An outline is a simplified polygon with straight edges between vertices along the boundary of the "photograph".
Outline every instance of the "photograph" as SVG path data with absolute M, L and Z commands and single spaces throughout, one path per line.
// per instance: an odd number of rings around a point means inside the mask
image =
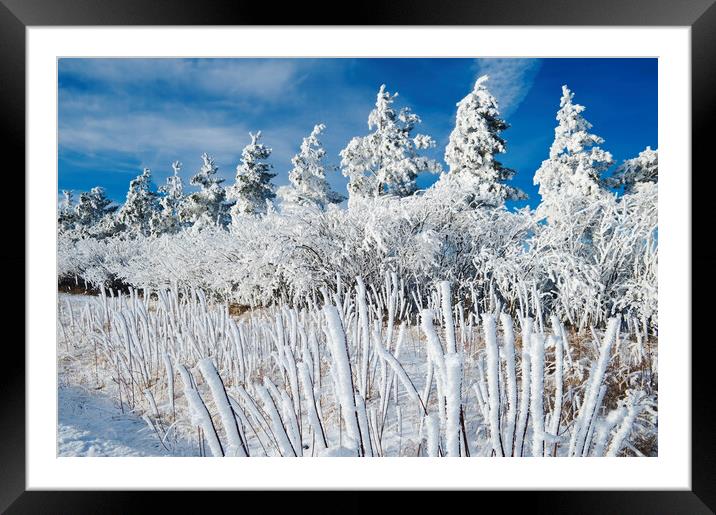
M 56 343 L 57 397 L 56 457 L 274 457 L 655 458 L 659 456 L 659 219 L 658 215 L 659 59 L 655 57 L 476 57 L 57 57 Z

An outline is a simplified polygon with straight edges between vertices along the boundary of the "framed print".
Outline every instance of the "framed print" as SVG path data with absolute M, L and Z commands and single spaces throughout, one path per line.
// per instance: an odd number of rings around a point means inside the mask
M 696 291 L 710 292 L 711 253 L 694 249 L 692 241 L 708 241 L 708 224 L 694 240 L 699 221 L 708 221 L 708 141 L 714 102 L 714 8 L 710 0 L 686 2 L 677 9 L 666 2 L 534 5 L 525 1 L 419 9 L 393 2 L 378 10 L 357 5 L 350 24 L 319 23 L 288 9 L 267 20 L 259 6 L 179 3 L 2 2 L 3 128 L 9 171 L 25 169 L 25 237 L 18 222 L 6 224 L 16 242 L 2 256 L 13 280 L 25 269 L 25 351 L 7 356 L 3 384 L 2 509 L 15 514 L 57 505 L 71 511 L 132 510 L 140 490 L 299 490 L 468 490 L 495 496 L 512 489 L 520 503 L 552 512 L 710 513 L 715 507 L 709 344 L 693 330 L 707 326 L 709 303 L 692 295 L 692 275 L 700 270 Z M 4 212 L 17 218 L 21 208 L 8 201 Z

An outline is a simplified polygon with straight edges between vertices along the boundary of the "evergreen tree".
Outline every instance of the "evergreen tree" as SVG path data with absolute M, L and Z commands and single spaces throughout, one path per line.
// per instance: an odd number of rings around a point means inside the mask
M 72 210 L 73 198 L 72 191 L 68 190 L 62 190 L 63 199 L 60 205 L 60 212 L 67 212 Z
M 466 196 L 467 202 L 471 205 L 501 205 L 506 200 L 526 199 L 524 192 L 504 183 L 516 173 L 495 159 L 495 154 L 506 152 L 506 142 L 499 134 L 510 127 L 500 116 L 496 100 L 485 85 L 489 76 L 483 75 L 477 79 L 473 91 L 457 104 L 456 125 L 451 133 L 445 153 L 445 160 L 449 167 L 449 173 L 442 176 L 437 186 L 450 184 L 460 189 Z
M 314 127 L 310 135 L 303 140 L 299 153 L 292 158 L 293 167 L 289 174 L 289 180 L 292 186 L 280 188 L 279 193 L 285 203 L 316 207 L 323 210 L 331 203 L 339 203 L 345 200 L 343 196 L 332 190 L 326 179 L 323 159 L 326 153 L 318 137 L 325 129 L 325 125 L 319 124 Z
M 58 211 L 58 230 L 65 231 L 74 228 L 77 218 L 76 214 L 73 208 L 73 200 L 72 192 L 68 190 L 62 190 L 63 197 L 63 201 L 60 203 Z
M 236 201 L 231 210 L 232 220 L 237 221 L 241 215 L 257 215 L 267 213 L 267 203 L 276 197 L 271 180 L 276 174 L 271 171 L 272 165 L 264 161 L 271 155 L 271 149 L 260 142 L 261 130 L 255 134 L 250 133 L 251 141 L 243 150 L 241 163 L 237 166 L 235 184 L 229 189 L 228 198 Z
M 623 186 L 625 193 L 630 193 L 641 183 L 658 183 L 658 150 L 652 150 L 648 145 L 637 157 L 627 160 L 615 171 L 614 175 L 605 181 L 608 186 L 617 188 Z
M 117 210 L 117 206 L 111 206 L 112 202 L 106 195 L 104 188 L 97 186 L 88 191 L 80 193 L 78 203 L 75 207 L 75 217 L 76 221 L 79 225 L 87 227 L 92 226 L 99 222 L 104 217 L 113 213 Z
M 553 221 L 560 204 L 569 201 L 588 200 L 602 194 L 602 174 L 614 163 L 611 154 L 597 146 L 603 142 L 603 138 L 589 132 L 592 126 L 581 114 L 585 110 L 584 106 L 573 103 L 573 93 L 563 85 L 560 107 L 556 117 L 558 124 L 555 130 L 555 138 L 550 150 L 550 157 L 541 164 L 534 177 L 534 184 L 538 185 L 542 201 L 538 209 L 539 213 Z
M 159 201 L 161 208 L 161 215 L 159 219 L 159 225 L 156 232 L 177 232 L 181 227 L 181 222 L 180 218 L 184 201 L 183 186 L 182 180 L 179 174 L 181 170 L 182 164 L 178 161 L 172 162 L 173 175 L 167 178 L 166 184 L 159 189 L 161 196 Z
M 419 155 L 418 150 L 434 147 L 434 141 L 428 136 L 420 134 L 411 137 L 413 131 L 420 122 L 420 118 L 406 107 L 397 112 L 392 106 L 397 96 L 386 91 L 385 85 L 381 85 L 377 98 L 375 108 L 370 114 L 368 120 L 368 129 L 374 131 L 366 136 L 353 138 L 340 154 L 343 175 L 349 178 L 349 201 L 355 197 L 376 197 L 386 194 L 405 196 L 413 194 L 417 190 L 416 179 L 421 172 L 440 172 L 440 165 L 432 159 Z
M 224 225 L 227 221 L 226 191 L 221 185 L 225 180 L 217 176 L 218 168 L 215 164 L 213 158 L 205 153 L 201 156 L 203 163 L 199 170 L 190 180 L 190 185 L 199 186 L 199 190 L 187 196 L 182 204 L 180 215 L 180 222 L 191 224 L 215 224 Z
M 128 231 L 133 234 L 140 234 L 146 236 L 155 233 L 157 225 L 157 219 L 159 211 L 159 205 L 156 193 L 151 190 L 151 171 L 146 167 L 142 174 L 138 176 L 130 182 L 129 188 L 125 202 L 118 212 L 118 219 L 120 223 L 124 224 Z

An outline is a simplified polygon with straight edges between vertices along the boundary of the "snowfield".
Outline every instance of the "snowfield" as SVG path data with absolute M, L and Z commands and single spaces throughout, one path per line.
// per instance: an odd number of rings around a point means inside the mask
M 129 413 L 122 414 L 114 400 L 99 392 L 85 390 L 79 387 L 61 386 L 58 390 L 58 456 L 94 456 L 98 457 L 121 456 L 168 456 L 191 455 L 191 449 L 187 446 L 182 449 L 167 449 L 140 417 Z
M 430 305 L 413 318 L 393 303 L 385 322 L 359 282 L 352 293 L 329 295 L 329 303 L 305 309 L 266 308 L 232 318 L 226 305 L 209 303 L 200 291 L 116 294 L 92 296 L 60 295 L 58 306 L 60 371 L 58 455 L 355 456 L 549 456 L 648 455 L 656 453 L 656 405 L 655 370 L 643 357 L 656 354 L 652 342 L 637 343 L 619 331 L 619 318 L 612 319 L 605 333 L 594 333 L 591 340 L 577 342 L 555 318 L 551 329 L 527 317 L 517 325 L 506 313 L 497 320 L 492 314 L 464 313 L 450 303 L 449 283 L 442 283 Z M 398 291 L 386 290 L 386 298 L 398 302 Z
M 68 346 L 61 333 L 58 338 L 58 397 L 57 456 L 190 456 L 195 454 L 190 443 L 171 436 L 163 442 L 157 437 L 156 433 L 142 417 L 140 412 L 133 412 L 126 406 L 121 406 L 108 387 L 106 374 L 96 374 L 92 355 L 80 347 Z M 71 295 L 60 293 L 57 300 L 66 308 L 70 307 L 79 314 L 95 302 L 97 298 L 87 295 Z M 65 335 L 73 331 L 71 325 Z M 98 367 L 97 372 L 103 372 Z

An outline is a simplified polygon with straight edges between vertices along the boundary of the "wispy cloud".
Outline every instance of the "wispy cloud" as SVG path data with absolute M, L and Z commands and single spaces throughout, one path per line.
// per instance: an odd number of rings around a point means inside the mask
M 59 130 L 60 149 L 87 156 L 89 165 L 96 164 L 99 160 L 108 161 L 113 160 L 117 166 L 112 168 L 117 172 L 124 172 L 127 166 L 118 166 L 132 157 L 142 167 L 153 168 L 156 182 L 161 182 L 170 171 L 170 163 L 177 159 L 185 164 L 184 175 L 188 178 L 200 164 L 200 156 L 204 151 L 213 156 L 220 168 L 220 175 L 226 179 L 232 180 L 243 147 L 250 142 L 249 132 L 264 129 L 264 142 L 273 149 L 272 161 L 281 166 L 289 163 L 290 157 L 300 143 L 303 134 L 299 127 L 255 127 L 236 120 L 212 120 L 212 116 L 197 112 L 183 112 L 177 116 L 151 112 L 144 112 L 124 114 L 113 112 L 98 116 L 88 117 L 79 123 L 76 119 Z
M 163 88 L 169 92 L 173 91 L 190 92 L 194 95 L 208 95 L 220 98 L 257 97 L 266 100 L 280 101 L 285 99 L 284 95 L 294 90 L 300 83 L 304 75 L 301 71 L 312 62 L 308 60 L 280 60 L 263 61 L 240 59 L 118 59 L 62 59 L 60 63 L 60 73 L 77 80 L 103 84 L 113 89 L 123 89 L 128 86 L 143 87 L 149 85 Z
M 338 164 L 340 151 L 351 137 L 367 132 L 366 121 L 375 99 L 374 84 L 387 80 L 384 72 L 372 73 L 379 67 L 358 69 L 351 62 L 308 59 L 62 59 L 59 68 L 59 144 L 63 170 L 73 170 L 87 181 L 122 184 L 127 175 L 139 173 L 142 167 L 151 167 L 156 184 L 161 184 L 171 172 L 170 163 L 177 159 L 184 163 L 183 175 L 187 180 L 200 165 L 200 155 L 205 151 L 214 157 L 222 177 L 232 182 L 242 149 L 249 141 L 248 131 L 263 130 L 265 144 L 273 149 L 271 160 L 277 173 L 276 185 L 286 184 L 292 156 L 315 123 L 325 123 L 328 127 L 324 140 L 331 164 Z M 491 74 L 490 87 L 496 95 L 506 116 L 519 105 L 534 79 L 540 62 L 532 60 L 487 59 L 474 62 L 478 72 Z M 445 116 L 446 126 L 433 121 L 434 136 L 439 137 L 453 122 L 452 116 Z M 346 179 L 336 172 L 329 179 L 337 189 L 344 191 Z M 410 98 L 410 92 L 401 91 L 400 104 L 413 106 L 415 99 Z M 123 186 L 110 191 L 116 197 L 123 195 Z M 355 73 L 370 77 L 362 81 L 355 81 Z M 429 121 L 441 111 L 429 115 L 417 109 Z M 454 104 L 446 97 L 444 104 L 452 109 Z M 420 128 L 430 133 L 431 123 Z
M 171 172 L 170 163 L 176 159 L 184 163 L 183 176 L 187 181 L 200 165 L 200 155 L 205 151 L 215 158 L 221 176 L 231 183 L 243 148 L 250 140 L 248 133 L 262 130 L 264 143 L 273 149 L 271 160 L 277 174 L 274 183 L 287 184 L 291 158 L 315 123 L 324 123 L 329 127 L 323 141 L 329 151 L 329 163 L 337 164 L 339 151 L 353 135 L 365 133 L 368 113 L 374 101 L 374 92 L 347 79 L 346 69 L 330 62 L 312 59 L 270 60 L 222 59 L 65 59 L 60 62 L 59 115 L 59 135 L 61 170 L 65 177 L 81 175 L 86 182 L 122 183 L 128 174 L 137 174 L 144 166 L 152 169 L 155 183 L 161 184 Z M 330 179 L 340 191 L 345 188 L 345 179 L 339 174 L 330 174 Z M 117 198 L 124 194 L 115 188 L 110 192 Z
M 208 151 L 224 158 L 237 153 L 236 149 L 241 139 L 246 136 L 249 128 L 240 123 L 214 124 L 200 116 L 191 117 L 191 123 L 183 122 L 181 117 L 174 116 L 170 117 L 155 113 L 134 113 L 124 114 L 113 113 L 98 117 L 88 117 L 80 123 L 71 123 L 60 127 L 59 137 L 60 145 L 75 152 L 94 153 L 113 152 L 143 155 L 157 152 L 169 159 L 178 153 L 199 152 Z
M 250 141 L 248 131 L 264 130 L 266 144 L 273 147 L 275 161 L 288 163 L 303 134 L 300 126 L 282 124 L 275 116 L 264 116 L 265 112 L 286 111 L 300 102 L 298 87 L 315 64 L 307 60 L 282 61 L 167 59 L 63 59 L 60 64 L 59 117 L 59 143 L 64 162 L 86 170 L 111 161 L 114 166 L 102 166 L 105 172 L 127 172 L 126 163 L 134 163 L 133 168 L 150 167 L 155 173 L 155 181 L 159 183 L 170 170 L 169 163 L 178 159 L 185 163 L 185 175 L 189 177 L 199 165 L 201 153 L 206 152 L 215 158 L 222 176 L 231 180 L 243 147 Z M 85 156 L 85 163 L 77 163 L 77 156 Z
M 502 114 L 506 117 L 515 112 L 530 90 L 541 65 L 541 60 L 537 59 L 505 58 L 486 58 L 476 60 L 477 75 L 489 75 L 488 87 L 497 100 Z

